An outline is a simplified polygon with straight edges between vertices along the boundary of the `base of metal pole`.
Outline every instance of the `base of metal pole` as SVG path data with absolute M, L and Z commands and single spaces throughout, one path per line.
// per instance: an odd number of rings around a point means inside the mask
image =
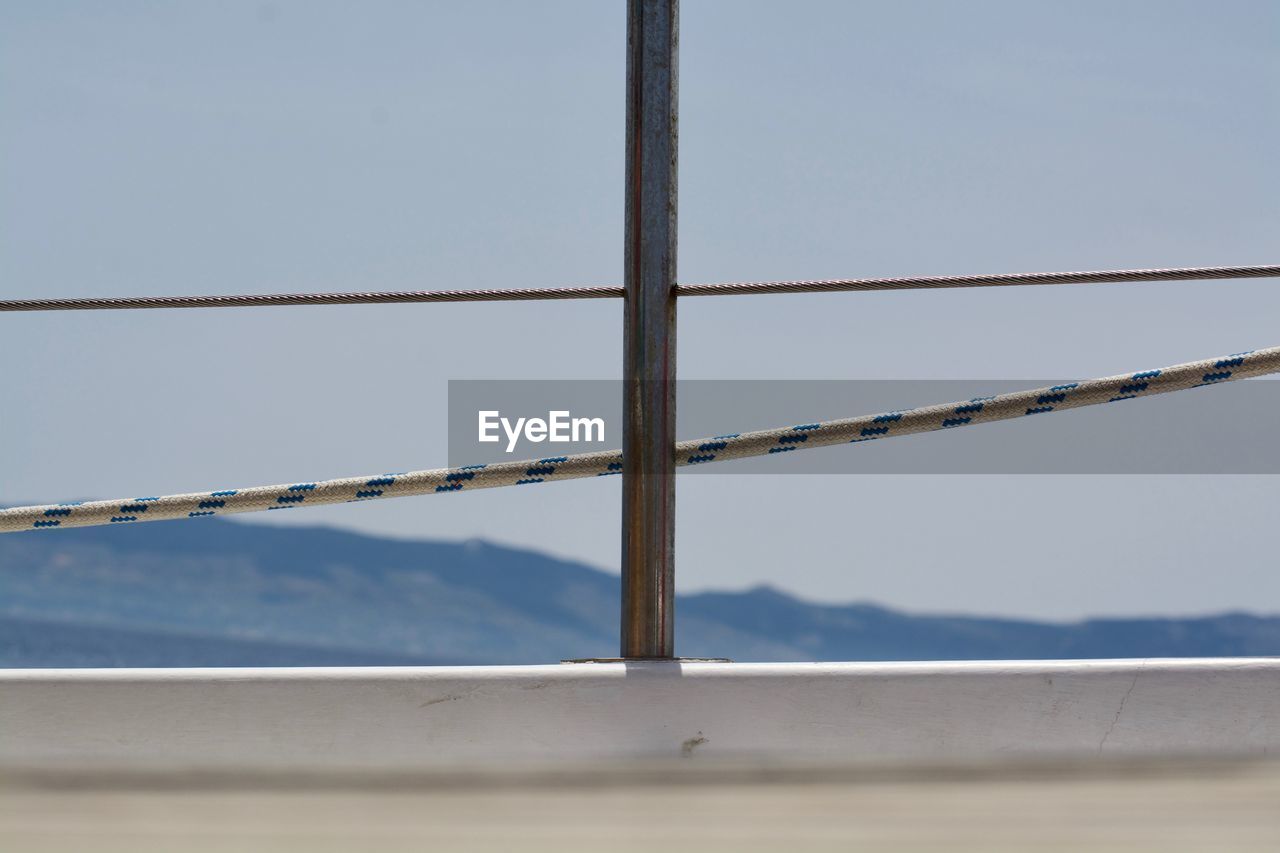
M 725 658 L 641 657 L 632 657 L 630 658 L 591 658 L 562 660 L 560 664 L 622 663 L 645 662 L 683 663 L 734 663 L 729 659 Z

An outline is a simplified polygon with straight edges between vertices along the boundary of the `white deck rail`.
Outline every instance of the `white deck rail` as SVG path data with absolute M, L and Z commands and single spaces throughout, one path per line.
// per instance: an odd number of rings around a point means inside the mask
M 919 663 L 749 664 L 645 662 L 503 667 L 259 669 L 37 670 L 0 672 L 0 765 L 37 767 L 410 770 L 672 758 L 775 762 L 943 761 L 1033 756 L 1280 755 L 1280 659 L 1222 659 Z

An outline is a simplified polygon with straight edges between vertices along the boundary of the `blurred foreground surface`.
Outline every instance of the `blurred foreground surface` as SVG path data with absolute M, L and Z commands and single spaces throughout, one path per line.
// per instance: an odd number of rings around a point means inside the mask
M 1280 761 L 1163 761 L 913 767 L 737 767 L 690 760 L 656 764 L 401 775 L 325 774 L 255 776 L 11 770 L 0 774 L 0 848 L 9 853 L 32 851 L 284 851 L 419 850 L 508 851 L 683 851 L 848 850 L 855 845 L 877 850 L 979 850 L 1272 851 L 1280 849 Z

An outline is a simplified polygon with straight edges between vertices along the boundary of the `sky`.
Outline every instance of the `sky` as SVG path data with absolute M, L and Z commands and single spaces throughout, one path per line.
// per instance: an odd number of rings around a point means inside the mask
M 622 259 L 625 2 L 61 2 L 0 4 L 0 298 L 620 284 Z M 911 2 L 684 0 L 681 11 L 679 280 L 692 282 L 1276 263 L 1280 228 L 1280 6 L 1272 2 L 1151 0 Z M 448 379 L 615 379 L 621 375 L 621 303 L 585 302 L 0 315 L 0 504 L 159 494 L 444 466 Z M 1275 533 L 1280 482 L 1270 476 L 696 475 L 678 483 L 677 578 L 681 591 L 774 586 L 815 601 L 871 601 L 906 609 L 1068 619 L 1088 615 L 1280 612 Z M 1254 281 L 691 299 L 679 304 L 679 375 L 697 379 L 1004 379 L 1099 376 L 1280 344 L 1280 281 Z M 618 569 L 619 483 L 590 481 L 245 516 L 247 523 L 322 524 L 399 537 L 490 540 Z

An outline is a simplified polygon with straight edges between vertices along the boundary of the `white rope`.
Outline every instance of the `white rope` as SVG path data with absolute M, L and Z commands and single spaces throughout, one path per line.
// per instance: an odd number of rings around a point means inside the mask
M 928 407 L 681 442 L 676 447 L 678 466 L 789 452 L 799 449 L 878 439 L 1010 419 L 1169 392 L 1280 372 L 1280 346 L 1164 368 Z M 622 454 L 618 450 L 522 461 L 176 495 L 0 509 L 0 533 L 7 532 L 204 517 L 236 513 L 537 483 L 622 473 Z

